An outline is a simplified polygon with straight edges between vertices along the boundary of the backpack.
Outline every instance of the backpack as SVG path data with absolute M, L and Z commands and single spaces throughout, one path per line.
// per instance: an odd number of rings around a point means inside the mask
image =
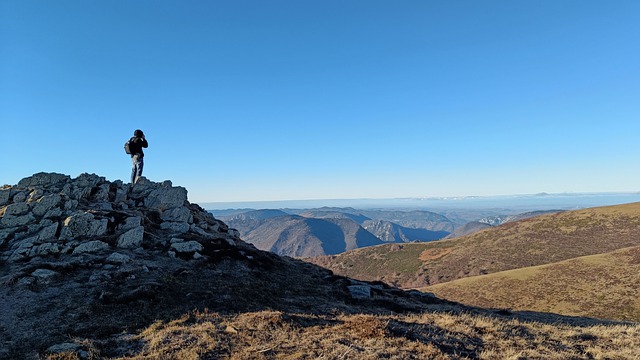
M 131 155 L 132 153 L 130 148 L 130 144 L 131 140 L 127 140 L 129 141 L 125 142 L 124 147 L 125 153 Z

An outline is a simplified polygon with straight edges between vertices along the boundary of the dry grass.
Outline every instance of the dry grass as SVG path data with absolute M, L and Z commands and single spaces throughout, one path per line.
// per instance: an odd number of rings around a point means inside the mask
M 606 254 L 588 256 L 548 265 L 502 272 L 483 276 L 467 278 L 423 288 L 443 298 L 475 306 L 560 313 L 564 315 L 583 316 L 632 321 L 640 321 L 640 265 L 640 247 L 633 247 Z
M 223 316 L 216 313 L 197 313 L 166 323 L 156 323 L 139 334 L 138 339 L 146 345 L 139 354 L 118 358 L 122 360 L 157 359 L 425 359 L 637 359 L 640 352 L 640 328 L 636 325 L 603 325 L 577 326 L 506 319 L 467 312 L 460 313 L 453 311 L 403 315 L 326 315 L 292 314 L 268 311 Z

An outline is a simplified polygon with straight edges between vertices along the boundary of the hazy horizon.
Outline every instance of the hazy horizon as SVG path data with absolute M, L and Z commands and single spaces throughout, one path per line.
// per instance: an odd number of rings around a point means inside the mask
M 373 208 L 416 209 L 479 208 L 497 208 L 502 207 L 516 209 L 520 208 L 533 210 L 568 209 L 621 204 L 640 201 L 640 192 L 601 192 L 599 193 L 564 193 L 550 194 L 546 193 L 484 196 L 430 197 L 394 198 L 326 199 L 287 200 L 267 201 L 217 202 L 205 202 L 198 204 L 208 210 L 257 209 L 298 209 L 328 207 L 350 207 L 366 209 Z

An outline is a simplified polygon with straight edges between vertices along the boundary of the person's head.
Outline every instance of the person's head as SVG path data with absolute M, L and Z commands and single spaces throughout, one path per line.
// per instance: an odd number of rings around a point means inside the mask
M 139 129 L 138 129 L 134 131 L 134 136 L 137 137 L 143 137 L 144 135 L 143 131 Z

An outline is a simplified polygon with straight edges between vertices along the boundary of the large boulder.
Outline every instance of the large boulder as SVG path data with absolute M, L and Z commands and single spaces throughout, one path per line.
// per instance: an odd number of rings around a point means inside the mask
M 162 212 L 161 219 L 165 221 L 181 222 L 185 222 L 192 223 L 193 221 L 193 216 L 190 209 L 184 206 L 168 209 Z
M 46 187 L 59 184 L 68 182 L 71 178 L 70 176 L 56 173 L 47 173 L 41 172 L 29 177 L 25 178 L 19 181 L 18 186 L 21 187 L 26 188 L 38 186 L 41 187 Z
M 137 248 L 142 244 L 144 236 L 144 226 L 138 226 L 129 230 L 123 234 L 118 238 L 117 245 L 120 248 Z
M 9 188 L 3 189 L 5 188 L 1 189 L 0 190 L 0 206 L 4 206 L 4 205 L 8 204 L 11 197 L 11 189 Z
M 42 217 L 46 215 L 49 211 L 56 207 L 60 205 L 62 198 L 59 194 L 49 194 L 51 195 L 46 195 L 40 198 L 36 201 L 32 211 L 34 215 Z
M 97 240 L 82 243 L 76 247 L 73 251 L 74 255 L 86 253 L 95 253 L 109 248 L 109 245 L 107 243 Z
M 157 209 L 162 211 L 183 206 L 187 200 L 187 190 L 182 187 L 168 187 L 166 188 L 159 188 L 154 190 L 150 193 L 145 201 L 146 206 L 153 209 Z
M 91 237 L 103 235 L 107 232 L 108 219 L 95 219 L 93 214 L 86 212 L 80 212 L 65 219 L 63 223 L 63 227 L 60 235 L 60 239 L 67 240 L 75 239 L 81 237 Z

